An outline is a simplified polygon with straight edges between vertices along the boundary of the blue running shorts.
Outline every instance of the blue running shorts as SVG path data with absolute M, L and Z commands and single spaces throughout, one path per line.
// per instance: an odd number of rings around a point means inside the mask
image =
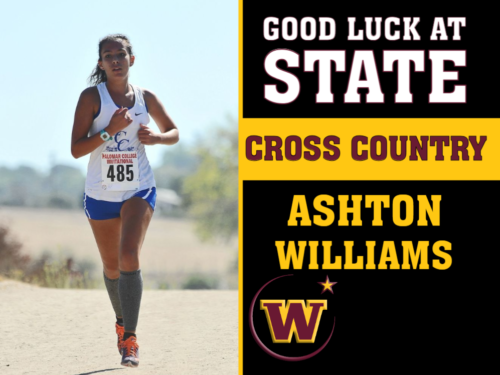
M 96 220 L 103 220 L 116 218 L 120 217 L 120 213 L 122 206 L 126 201 L 118 202 L 112 202 L 93 199 L 84 193 L 83 206 L 86 215 L 89 219 Z M 156 188 L 153 187 L 149 189 L 142 190 L 133 195 L 133 197 L 139 197 L 147 201 L 154 210 L 156 201 Z

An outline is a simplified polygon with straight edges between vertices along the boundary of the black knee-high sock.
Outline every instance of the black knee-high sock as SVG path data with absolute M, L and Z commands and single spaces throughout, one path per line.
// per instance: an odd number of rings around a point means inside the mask
M 119 291 L 118 293 L 119 285 L 119 278 L 115 279 L 112 279 L 108 278 L 103 272 L 105 284 L 110 300 L 115 313 L 116 317 L 122 317 L 122 311 L 120 302 Z
M 120 271 L 119 286 L 119 294 L 124 323 L 124 327 L 125 331 L 134 331 L 136 330 L 142 294 L 143 286 L 141 271 L 139 270 L 130 272 Z

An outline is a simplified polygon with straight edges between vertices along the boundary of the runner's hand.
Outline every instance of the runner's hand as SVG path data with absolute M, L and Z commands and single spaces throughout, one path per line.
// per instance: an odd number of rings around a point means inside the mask
M 127 108 L 122 107 L 117 109 L 113 115 L 107 128 L 108 133 L 113 135 L 120 131 L 124 129 L 133 122 L 133 120 L 129 113 Z
M 161 142 L 161 135 L 152 131 L 148 126 L 141 124 L 140 125 L 140 129 L 138 132 L 138 137 L 140 142 L 145 145 L 152 145 L 157 144 Z

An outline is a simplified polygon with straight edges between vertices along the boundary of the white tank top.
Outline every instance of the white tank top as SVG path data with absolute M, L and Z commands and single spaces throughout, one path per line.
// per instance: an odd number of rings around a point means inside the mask
M 138 138 L 137 133 L 140 128 L 140 124 L 147 125 L 150 121 L 145 101 L 142 92 L 138 87 L 131 85 L 134 91 L 135 103 L 128 111 L 134 121 L 126 128 L 114 135 L 113 140 L 107 141 L 102 144 L 91 153 L 88 168 L 85 189 L 87 195 L 94 199 L 115 202 L 120 202 L 129 199 L 138 191 L 151 188 L 155 186 L 155 181 L 151 167 L 147 158 L 144 145 L 140 143 Z M 104 190 L 101 168 L 102 152 L 124 152 L 137 153 L 139 177 L 139 186 L 136 190 L 114 191 Z M 99 132 L 109 125 L 112 116 L 119 107 L 114 103 L 108 91 L 105 83 L 101 83 L 96 86 L 99 93 L 101 102 L 99 113 L 93 122 L 88 135 L 91 136 Z

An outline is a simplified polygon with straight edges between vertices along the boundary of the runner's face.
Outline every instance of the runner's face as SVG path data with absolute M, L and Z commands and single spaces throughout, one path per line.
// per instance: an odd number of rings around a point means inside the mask
M 102 46 L 101 55 L 101 60 L 98 62 L 100 66 L 106 73 L 108 79 L 120 78 L 124 78 L 128 76 L 129 67 L 133 65 L 135 57 L 130 55 L 122 41 L 111 41 L 106 43 Z

